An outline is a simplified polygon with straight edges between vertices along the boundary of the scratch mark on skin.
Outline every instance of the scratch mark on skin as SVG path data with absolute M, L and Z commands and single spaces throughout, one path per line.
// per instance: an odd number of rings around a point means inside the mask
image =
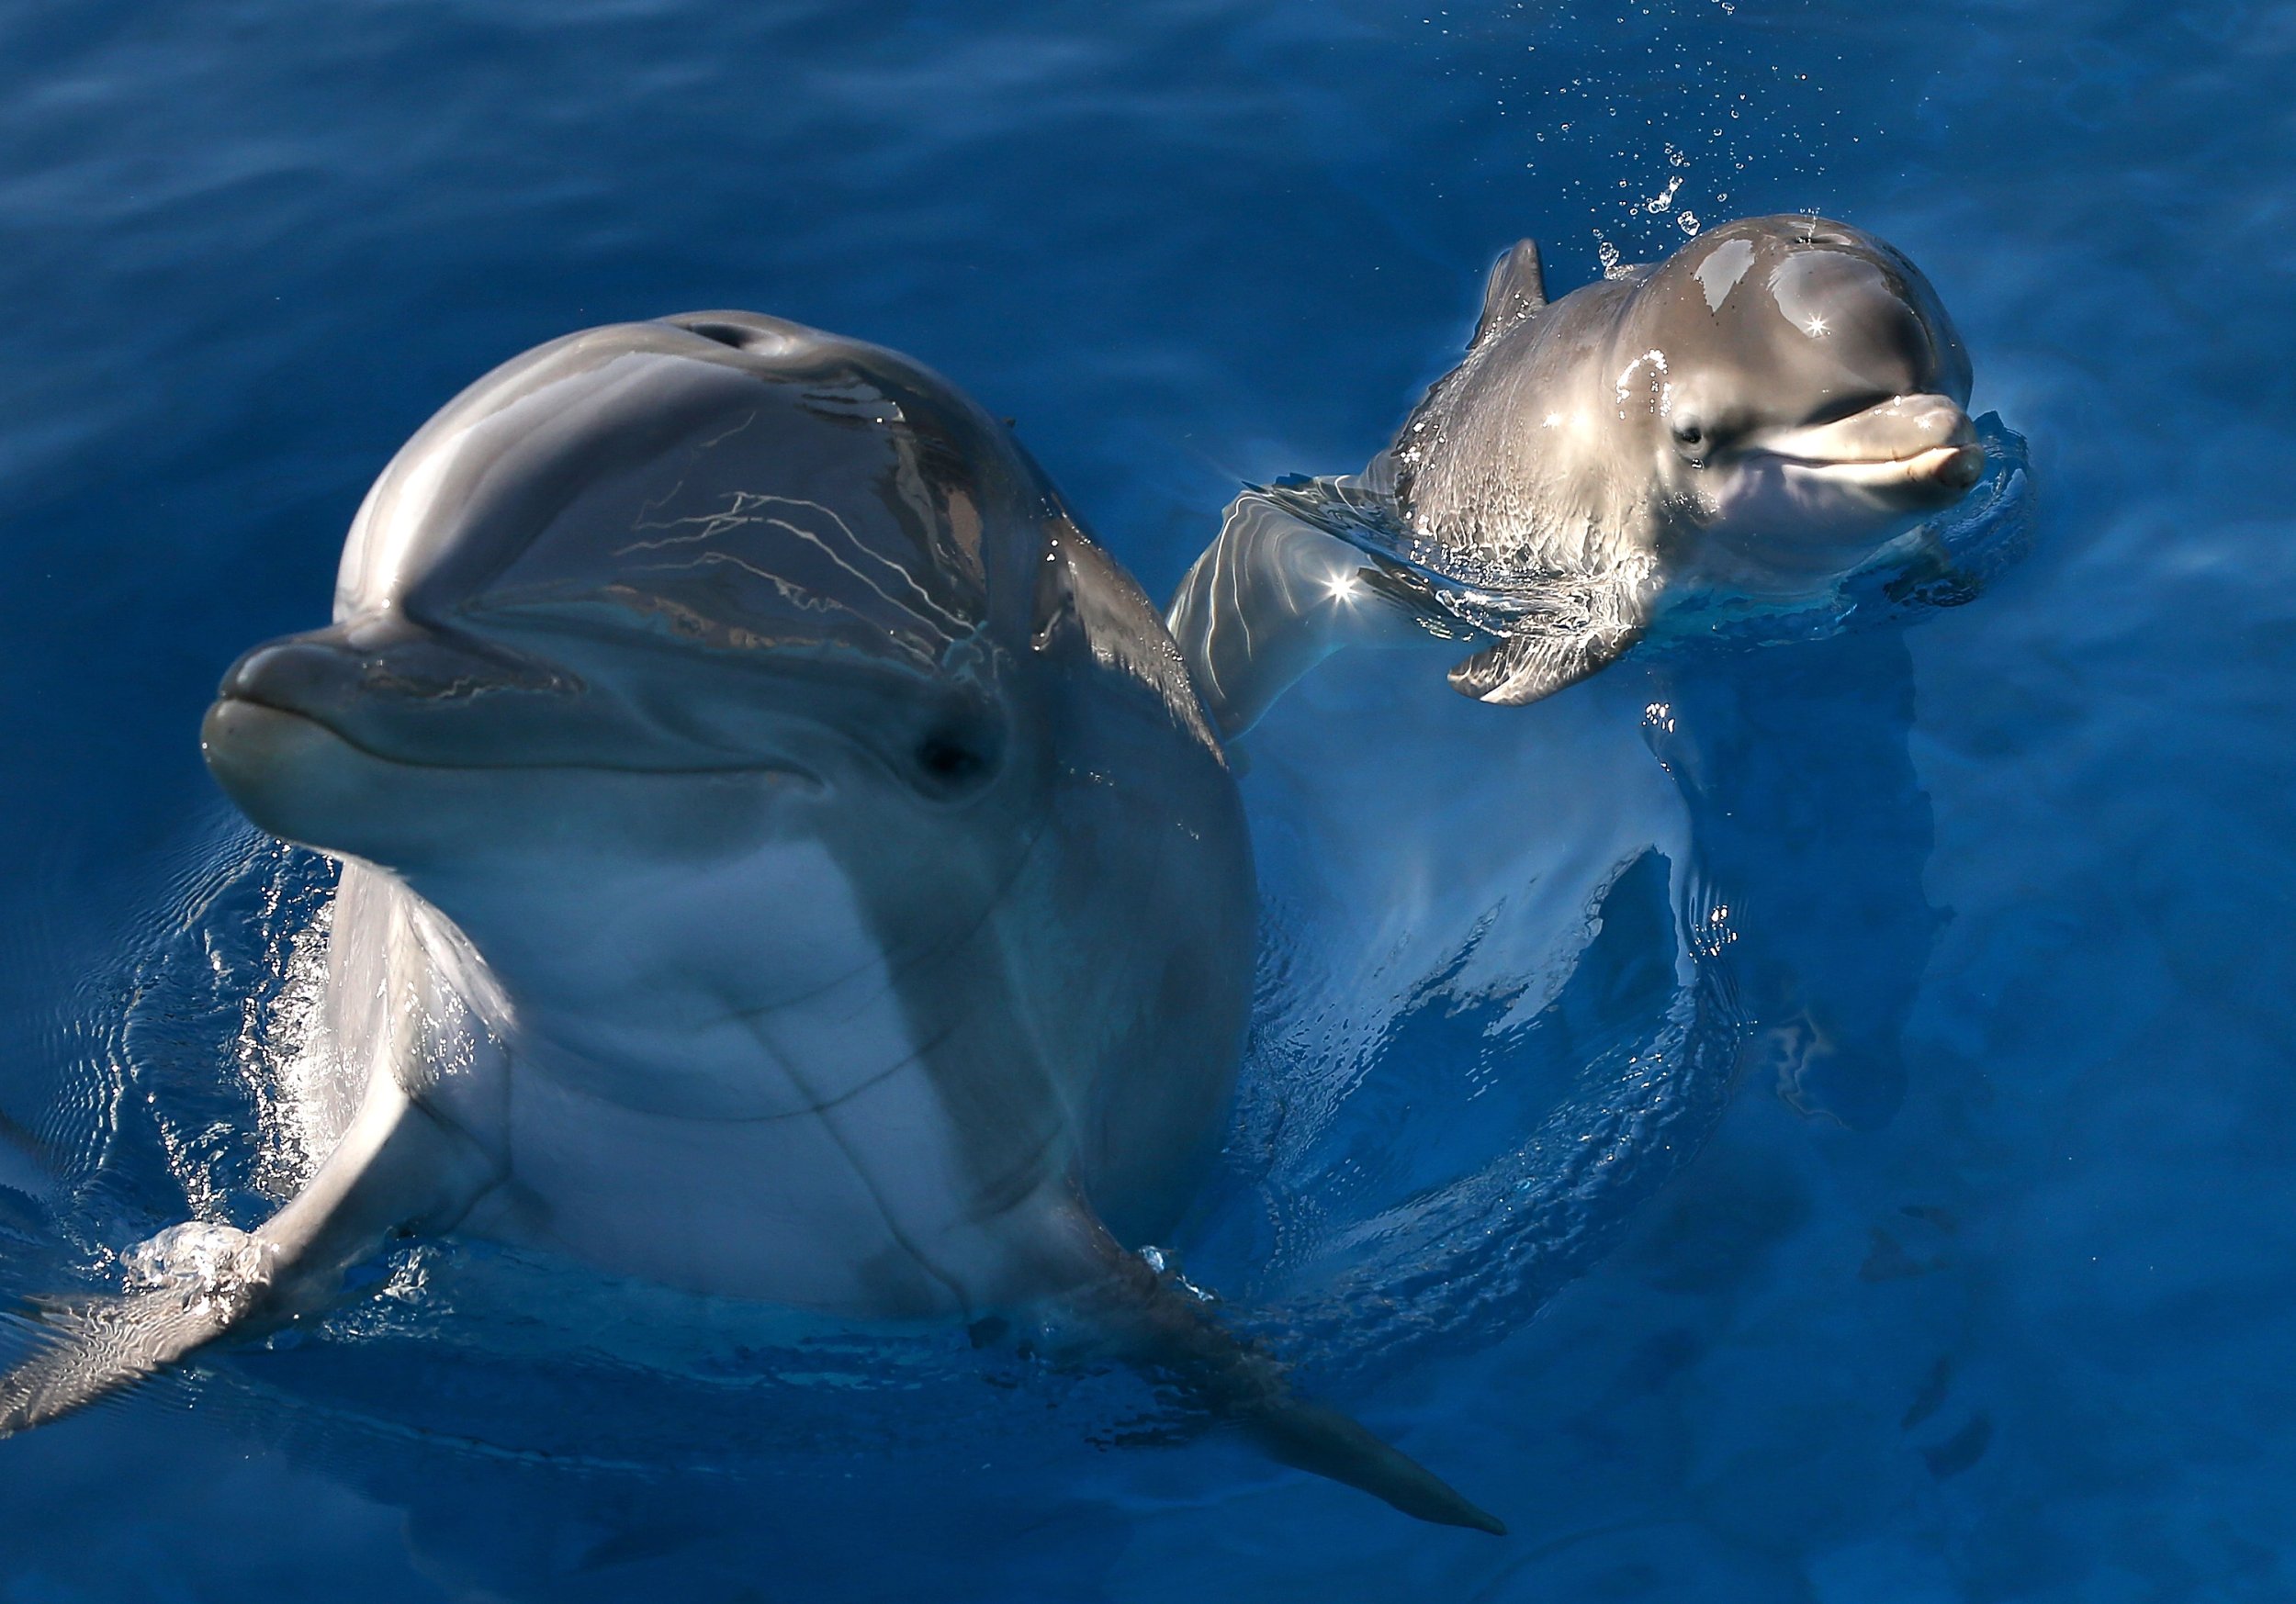
M 974 1314 L 973 1299 L 953 1276 L 928 1260 L 920 1248 L 895 1221 L 873 1176 L 861 1165 L 835 1120 L 824 1118 L 821 1127 L 844 1158 L 859 1183 L 869 1195 L 879 1214 L 886 1233 L 906 1252 L 922 1273 L 943 1287 L 963 1318 L 971 1318 Z
M 930 1038 L 900 1059 L 844 1091 L 825 1099 L 813 1093 L 779 1048 L 761 1028 L 762 1021 L 744 1021 L 751 1026 L 749 1034 L 800 1089 L 816 1099 L 806 1107 L 778 1113 L 727 1118 L 719 1122 L 730 1125 L 763 1125 L 825 1114 L 879 1086 L 947 1043 L 970 1018 L 970 1014 L 961 1014 Z
M 719 434 L 703 441 L 697 450 L 703 452 L 713 449 L 733 436 L 745 431 L 758 419 L 759 411 L 753 409 L 737 423 L 731 426 Z M 681 488 L 683 482 L 681 477 L 680 484 Z
M 647 522 L 656 513 L 672 503 L 684 491 L 687 475 L 682 472 L 675 483 L 659 498 L 642 506 L 636 527 L 652 527 Z M 696 447 L 695 457 L 699 457 L 748 428 L 760 414 L 753 408 L 741 421 L 716 435 L 704 440 Z
M 641 518 L 635 529 L 674 531 L 698 523 L 699 529 L 662 535 L 658 540 L 636 540 L 613 551 L 616 557 L 715 539 L 735 529 L 760 524 L 780 529 L 818 548 L 829 560 L 886 600 L 923 620 L 924 613 L 831 548 L 820 533 L 760 510 L 768 507 L 803 508 L 816 511 L 830 521 L 854 551 L 888 568 L 929 611 L 942 621 L 944 638 L 953 638 L 950 631 L 963 632 L 966 621 L 940 605 L 904 566 L 872 552 L 837 511 L 815 500 L 762 492 L 734 490 L 725 510 L 659 521 Z M 730 561 L 778 584 L 775 577 L 727 553 L 706 553 L 700 560 Z

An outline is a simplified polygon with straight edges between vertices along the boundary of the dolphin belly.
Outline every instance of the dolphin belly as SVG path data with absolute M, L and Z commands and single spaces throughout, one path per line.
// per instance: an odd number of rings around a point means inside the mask
M 714 1000 L 691 1029 L 657 1040 L 671 1056 L 591 1058 L 512 1030 L 505 1135 L 507 1183 L 464 1223 L 467 1231 L 564 1252 L 608 1271 L 711 1295 L 771 1301 L 864 1318 L 964 1314 L 1060 1287 L 1059 1252 L 1048 1274 L 1041 1244 L 1049 1183 L 1066 1171 L 1068 1118 L 1030 1068 L 1034 1054 L 990 932 L 979 927 L 892 946 L 879 939 L 840 867 L 809 843 L 774 853 L 775 876 L 789 893 L 773 901 L 748 947 L 804 956 L 803 984 L 776 980 L 766 1002 Z
M 514 1076 L 511 1103 L 512 1182 L 465 1224 L 475 1233 L 559 1251 L 610 1272 L 712 1295 L 771 1301 L 859 1317 L 919 1317 L 966 1307 L 966 1298 L 910 1233 L 923 1226 L 956 1224 L 966 1212 L 945 1116 L 921 1067 L 911 1064 L 830 1110 L 735 1120 L 690 1118 L 616 1106 L 541 1075 Z

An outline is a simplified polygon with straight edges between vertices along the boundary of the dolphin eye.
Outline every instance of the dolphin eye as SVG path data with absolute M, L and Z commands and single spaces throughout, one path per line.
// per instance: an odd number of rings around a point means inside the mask
M 940 800 L 953 800 L 982 789 L 994 775 L 997 756 L 985 732 L 955 723 L 942 723 L 929 729 L 917 744 L 911 756 L 921 790 Z
M 1707 434 L 1701 422 L 1692 418 L 1679 418 L 1671 424 L 1671 433 L 1678 448 L 1683 455 L 1695 461 L 1704 456 Z

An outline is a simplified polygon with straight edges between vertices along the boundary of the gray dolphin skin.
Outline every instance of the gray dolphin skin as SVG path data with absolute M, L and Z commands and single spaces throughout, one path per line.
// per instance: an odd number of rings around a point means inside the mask
M 253 1233 L 207 1226 L 200 1277 L 51 1316 L 52 1340 L 0 1384 L 0 1435 L 55 1418 L 224 1337 L 263 1333 L 338 1297 L 346 1271 L 401 1234 L 454 1230 L 554 1251 L 618 1275 L 856 1318 L 985 1319 L 999 1311 L 1047 1309 L 1107 1352 L 1175 1380 L 1284 1461 L 1361 1487 L 1423 1519 L 1498 1531 L 1499 1523 L 1345 1416 L 1294 1395 L 1276 1361 L 1226 1335 L 1194 1296 L 1131 1251 L 1172 1228 L 1220 1135 L 1248 1011 L 1257 907 L 1239 792 L 1169 636 L 1138 587 L 1095 545 L 1010 432 L 937 376 L 895 353 L 758 314 L 720 311 L 595 329 L 535 348 L 478 381 L 416 433 L 376 482 L 348 534 L 330 626 L 256 647 L 227 673 L 202 730 L 212 773 L 256 824 L 343 860 L 328 939 L 325 1020 L 365 1098 L 306 1188 Z
M 1968 412 L 1971 365 L 1933 288 L 1907 258 L 1869 232 L 1800 214 L 1740 220 L 1705 232 L 1661 264 L 1626 267 L 1549 303 L 1536 243 L 1520 241 L 1495 266 L 1466 359 L 1432 387 L 1387 451 L 1340 492 L 1373 505 L 1475 581 L 1536 596 L 1533 626 L 1507 632 L 1449 671 L 1454 688 L 1483 701 L 1516 705 L 1546 696 L 1609 664 L 1673 612 L 1717 596 L 1792 599 L 1829 584 L 1971 489 L 1986 465 Z M 1306 669 L 1335 649 L 1476 635 L 1432 608 L 1410 577 L 1255 494 L 1240 499 L 1175 596 L 1168 622 L 1223 735 L 1241 733 Z

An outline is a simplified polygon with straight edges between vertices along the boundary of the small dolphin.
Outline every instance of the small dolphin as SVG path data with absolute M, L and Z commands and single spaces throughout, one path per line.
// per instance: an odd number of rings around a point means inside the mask
M 543 345 L 482 377 L 417 432 L 377 479 L 347 536 L 331 626 L 256 647 L 228 671 L 202 732 L 214 776 L 258 825 L 343 859 L 328 944 L 327 1024 L 366 1087 L 358 1114 L 301 1193 L 252 1234 L 205 1225 L 167 1242 L 197 1274 L 61 1319 L 58 1340 L 0 1382 L 0 1435 L 55 1418 L 226 1335 L 257 1333 L 328 1304 L 352 1267 L 398 1235 L 454 1229 L 553 1251 L 622 1275 L 848 1317 L 971 1320 L 1049 1304 L 1118 1354 L 1176 1378 L 1286 1462 L 1349 1482 L 1426 1520 L 1499 1530 L 1497 1522 L 1347 1418 L 1294 1396 L 1273 1361 L 1240 1344 L 1134 1251 L 1172 1228 L 1221 1129 L 1249 1006 L 1256 892 L 1239 794 L 1171 641 L 1138 587 L 1094 544 L 1011 434 L 938 376 L 897 353 L 764 316 L 719 311 L 592 330 Z
M 1521 241 L 1494 267 L 1468 356 L 1431 387 L 1386 453 L 1337 493 L 1377 508 L 1473 583 L 1532 597 L 1529 619 L 1449 671 L 1454 688 L 1482 701 L 1519 705 L 1550 694 L 1614 661 L 1666 616 L 1729 597 L 1787 600 L 1824 588 L 1971 489 L 1986 466 L 1968 413 L 1971 365 L 1936 293 L 1910 261 L 1872 234 L 1811 215 L 1743 219 L 1705 233 L 1661 264 L 1624 267 L 1549 304 L 1536 244 Z M 1340 647 L 1475 635 L 1432 606 L 1418 580 L 1255 492 L 1233 505 L 1221 535 L 1183 579 L 1168 621 L 1223 735 L 1238 734 L 1312 663 Z

